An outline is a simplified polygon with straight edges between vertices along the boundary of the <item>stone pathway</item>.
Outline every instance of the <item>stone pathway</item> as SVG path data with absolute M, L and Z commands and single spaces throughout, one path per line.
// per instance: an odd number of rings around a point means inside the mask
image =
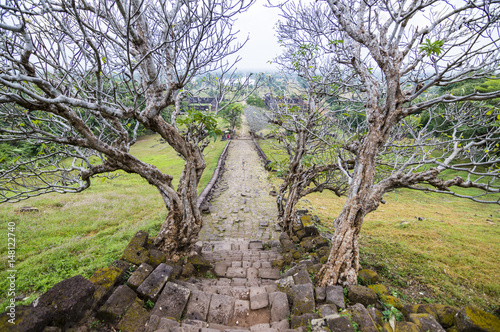
M 263 166 L 245 126 L 243 126 L 239 136 L 231 142 L 226 160 L 224 173 L 215 190 L 211 203 L 210 214 L 204 216 L 204 226 L 200 235 L 200 240 L 205 241 L 228 239 L 257 239 L 265 241 L 278 239 L 278 234 L 275 230 L 277 210 L 275 200 L 269 193 L 272 187 L 267 179 L 268 173 Z
M 238 137 L 231 142 L 226 160 L 224 173 L 211 199 L 210 214 L 204 216 L 204 226 L 200 234 L 201 257 L 214 265 L 215 274 L 214 279 L 190 279 L 184 282 L 176 281 L 167 284 L 164 299 L 156 303 L 155 308 L 171 302 L 178 303 L 180 309 L 167 309 L 175 313 L 184 312 L 181 322 L 174 315 L 153 309 L 147 331 L 201 331 L 205 332 L 218 331 L 267 331 L 271 332 L 288 331 L 290 325 L 288 320 L 290 312 L 287 294 L 277 291 L 276 280 L 280 278 L 279 269 L 272 266 L 272 261 L 283 258 L 280 252 L 279 234 L 276 230 L 276 210 L 275 199 L 268 194 L 272 188 L 267 179 L 268 175 L 259 158 L 247 129 L 244 125 Z

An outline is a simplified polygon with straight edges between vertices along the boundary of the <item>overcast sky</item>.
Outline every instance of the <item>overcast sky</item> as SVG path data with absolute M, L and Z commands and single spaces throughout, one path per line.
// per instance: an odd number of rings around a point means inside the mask
M 267 62 L 274 59 L 280 52 L 275 35 L 274 26 L 279 18 L 279 10 L 275 8 L 269 8 L 263 7 L 267 0 L 258 0 L 252 5 L 248 11 L 239 15 L 235 27 L 240 31 L 239 38 L 242 42 L 248 35 L 250 39 L 241 51 L 240 49 L 239 55 L 242 59 L 237 65 L 238 69 L 246 71 L 269 71 L 277 68 Z

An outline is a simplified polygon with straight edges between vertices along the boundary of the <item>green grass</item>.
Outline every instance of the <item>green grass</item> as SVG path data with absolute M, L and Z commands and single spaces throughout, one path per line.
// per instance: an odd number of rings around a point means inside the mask
M 489 311 L 496 310 L 500 304 L 500 207 L 496 205 L 476 203 L 472 201 L 451 196 L 427 193 L 402 189 L 387 194 L 383 197 L 387 202 L 366 217 L 361 231 L 360 244 L 360 259 L 362 267 L 375 269 L 382 278 L 382 282 L 398 292 L 402 298 L 411 303 L 434 302 L 459 306 L 472 304 Z M 333 232 L 333 221 L 342 209 L 345 199 L 328 192 L 311 194 L 300 202 L 299 208 L 307 208 L 321 219 L 321 230 Z M 270 148 L 270 141 L 263 141 L 262 147 L 267 154 L 275 153 Z M 470 190 L 462 189 L 460 193 L 472 193 L 474 189 Z M 281 180 L 274 178 L 275 183 L 279 184 Z M 447 176 L 457 175 L 450 172 Z
M 0 300 L 0 311 L 7 305 L 7 226 L 10 221 L 16 223 L 16 259 L 15 268 L 17 272 L 16 285 L 17 289 L 16 296 L 21 296 L 28 299 L 17 304 L 29 303 L 56 283 L 64 279 L 80 274 L 89 278 L 96 269 L 104 267 L 119 258 L 132 236 L 139 230 L 144 230 L 155 236 L 168 213 L 157 190 L 137 175 L 122 172 L 121 176 L 112 180 L 95 180 L 90 188 L 80 194 L 49 194 L 17 203 L 0 205 L 0 232 L 3 238 L 0 248 Z M 182 170 L 184 163 L 168 145 L 158 143 L 159 136 L 147 136 L 141 138 L 131 150 L 133 154 L 146 162 L 154 164 L 162 171 L 174 176 L 176 182 Z M 207 167 L 201 179 L 198 189 L 199 193 L 209 181 L 212 175 L 226 142 L 218 141 L 209 145 L 204 152 Z M 20 213 L 16 211 L 23 206 L 30 206 L 38 208 L 40 212 L 30 213 Z

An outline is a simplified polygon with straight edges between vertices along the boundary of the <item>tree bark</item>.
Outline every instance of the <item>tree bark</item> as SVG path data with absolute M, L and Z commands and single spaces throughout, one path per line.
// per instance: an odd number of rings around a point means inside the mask
M 348 195 L 343 209 L 334 222 L 335 232 L 332 238 L 332 247 L 328 260 L 323 266 L 318 274 L 318 283 L 322 286 L 326 286 L 338 284 L 345 285 L 352 285 L 357 283 L 357 273 L 359 269 L 359 235 L 362 225 L 364 217 L 370 212 L 375 210 L 379 206 L 379 201 L 373 200 L 371 196 L 372 187 L 375 179 L 375 163 L 378 152 L 384 141 L 382 131 L 371 129 L 359 149 L 351 185 L 349 189 Z
M 278 213 L 278 218 L 284 230 L 288 235 L 292 236 L 292 230 L 294 223 L 294 219 L 296 215 L 296 210 L 295 208 L 297 203 L 301 197 L 299 185 L 292 175 L 288 175 L 281 186 L 277 197 Z M 285 199 L 285 195 L 288 190 L 288 195 Z M 294 184 L 291 187 L 290 184 Z
M 203 220 L 199 209 L 197 205 L 197 197 L 198 199 L 197 187 L 202 174 L 206 166 L 201 152 L 197 146 L 193 145 L 190 150 L 190 157 L 186 161 L 183 172 L 182 172 L 177 190 L 178 200 L 172 200 L 170 205 L 169 212 L 155 240 L 155 244 L 160 250 L 164 251 L 169 259 L 176 261 L 181 257 L 189 254 L 193 245 L 197 242 L 199 233 L 203 225 Z

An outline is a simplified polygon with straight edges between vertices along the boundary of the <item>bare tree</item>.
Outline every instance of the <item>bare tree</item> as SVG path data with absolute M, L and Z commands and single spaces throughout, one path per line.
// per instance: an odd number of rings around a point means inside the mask
M 328 1 L 305 6 L 289 3 L 282 6 L 284 20 L 279 29 L 285 47 L 289 50 L 311 47 L 318 49 L 318 56 L 331 63 L 343 76 L 318 74 L 316 79 L 343 90 L 338 101 L 341 107 L 335 118 L 338 125 L 336 145 L 352 156 L 354 163 L 352 171 L 344 168 L 349 183 L 346 204 L 334 223 L 335 233 L 332 239 L 332 248 L 328 261 L 320 271 L 318 280 L 321 285 L 356 284 L 359 265 L 358 236 L 365 216 L 376 209 L 383 200 L 383 194 L 397 188 L 408 188 L 450 194 L 482 202 L 499 204 L 499 161 L 498 144 L 500 135 L 498 110 L 480 102 L 500 97 L 500 91 L 485 93 L 476 92 L 461 96 L 439 93 L 439 88 L 472 79 L 494 78 L 500 62 L 499 40 L 500 1 L 473 1 L 454 3 L 439 1 Z M 446 175 L 448 170 L 457 171 L 459 175 L 452 177 Z M 300 72 L 302 67 L 291 62 L 290 66 Z M 347 125 L 355 117 L 357 126 Z M 475 189 L 464 192 L 461 188 Z
M 347 188 L 347 180 L 337 163 L 343 152 L 336 148 L 332 148 L 332 140 L 335 140 L 335 127 L 331 112 L 324 108 L 324 104 L 320 99 L 327 94 L 321 85 L 316 85 L 314 81 L 308 79 L 316 67 L 308 60 L 313 59 L 308 52 L 300 52 L 301 56 L 289 50 L 278 61 L 284 68 L 289 60 L 297 67 L 299 63 L 304 70 L 299 73 L 301 84 L 297 85 L 293 80 L 289 79 L 287 85 L 291 91 L 301 91 L 304 84 L 308 89 L 299 97 L 281 96 L 271 97 L 276 102 L 270 102 L 273 106 L 265 114 L 269 123 L 273 125 L 273 134 L 277 142 L 275 150 L 286 157 L 275 161 L 279 177 L 283 178 L 276 198 L 279 222 L 287 233 L 291 235 L 296 218 L 296 206 L 300 199 L 312 193 L 327 190 L 334 192 L 338 196 L 344 194 Z M 347 169 L 352 168 L 353 161 L 343 160 L 342 165 Z M 333 96 L 334 92 L 330 90 L 328 95 Z
M 236 34 L 233 28 L 234 16 L 248 8 L 252 1 L 239 0 L 218 2 L 213 1 L 159 0 L 22 1 L 8 0 L 0 3 L 0 139 L 6 142 L 24 140 L 44 146 L 42 155 L 30 160 L 18 160 L 16 164 L 1 171 L 0 193 L 2 201 L 16 201 L 47 192 L 79 192 L 89 187 L 91 178 L 119 170 L 137 174 L 157 188 L 169 212 L 154 242 L 172 258 L 189 250 L 202 226 L 202 219 L 197 204 L 197 186 L 206 165 L 202 153 L 209 137 L 216 130 L 212 115 L 203 114 L 184 121 L 185 127 L 179 128 L 176 121 L 181 111 L 181 101 L 190 92 L 189 85 L 195 76 L 213 73 L 230 72 L 233 64 L 224 59 L 239 49 L 241 45 L 233 46 Z M 130 147 L 135 143 L 139 125 L 159 134 L 186 162 L 176 190 L 171 175 L 163 173 L 153 165 L 143 162 L 130 153 Z M 163 113 L 169 105 L 176 107 L 168 118 Z

